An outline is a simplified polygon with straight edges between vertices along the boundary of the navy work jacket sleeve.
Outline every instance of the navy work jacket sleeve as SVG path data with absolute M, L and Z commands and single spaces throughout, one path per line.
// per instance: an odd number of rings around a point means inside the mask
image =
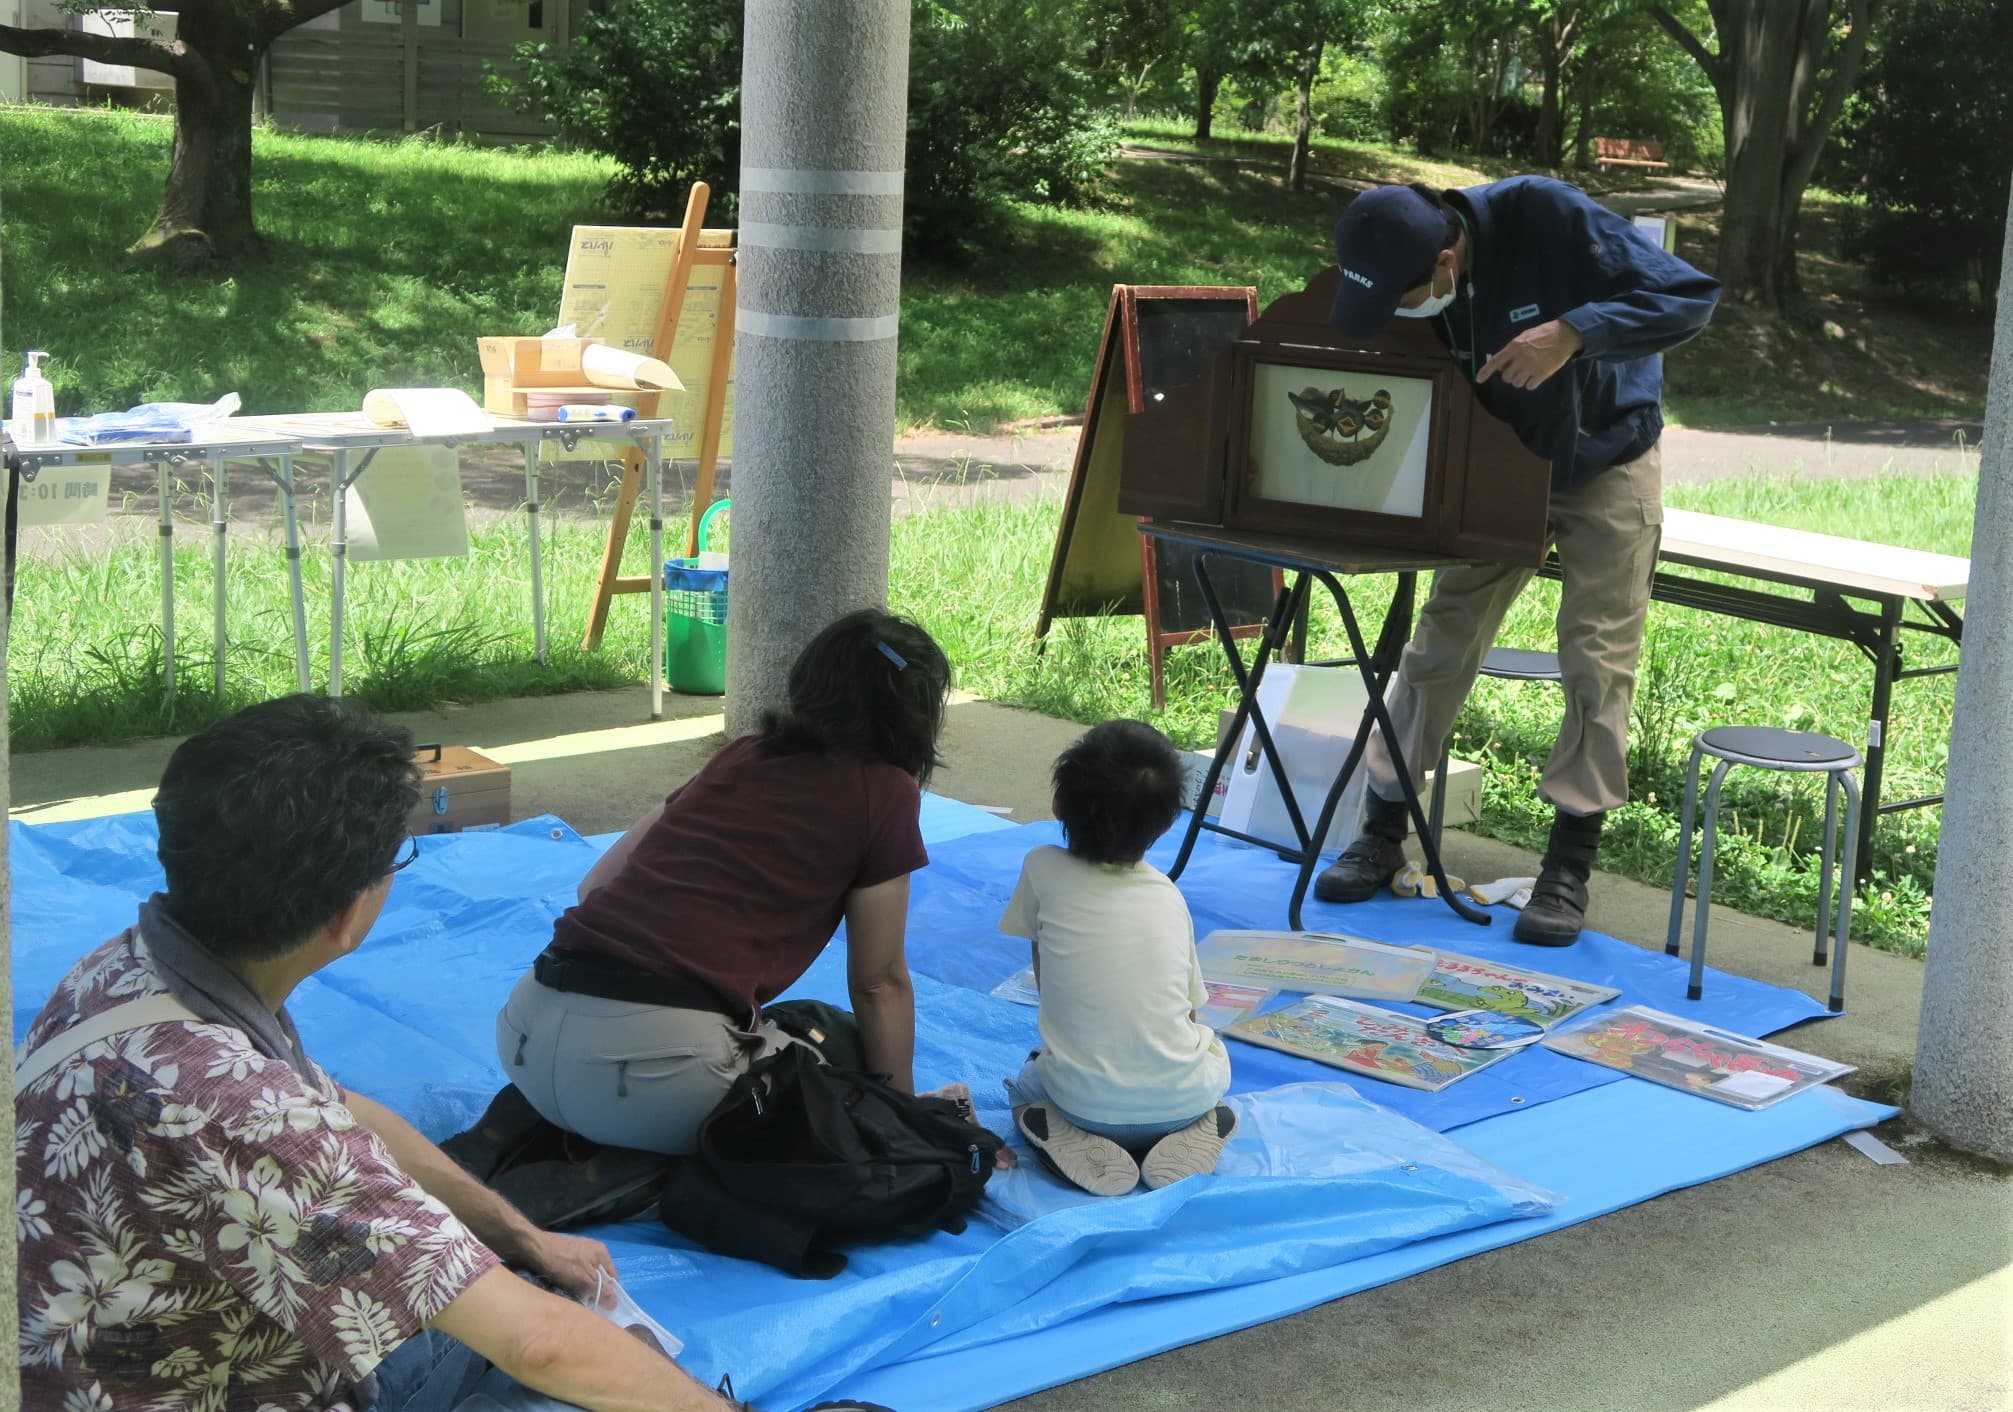
M 1590 258 L 1577 264 L 1576 291 L 1584 301 L 1561 315 L 1561 321 L 1577 331 L 1585 344 L 1581 356 L 1611 360 L 1629 360 L 1663 353 L 1697 335 L 1709 321 L 1719 298 L 1719 283 L 1650 241 L 1628 219 L 1595 203 L 1579 190 L 1561 183 L 1547 183 L 1548 193 L 1564 205 L 1558 214 L 1570 250 L 1586 250 Z

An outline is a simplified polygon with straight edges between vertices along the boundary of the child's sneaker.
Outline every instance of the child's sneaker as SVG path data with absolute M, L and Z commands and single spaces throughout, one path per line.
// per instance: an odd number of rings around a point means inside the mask
M 1189 1176 L 1213 1172 L 1224 1146 L 1237 1129 L 1237 1117 L 1231 1106 L 1220 1104 L 1209 1113 L 1185 1127 L 1163 1137 L 1150 1149 L 1141 1165 L 1144 1183 L 1150 1189 L 1159 1189 Z
M 1140 1167 L 1133 1157 L 1122 1147 L 1110 1140 L 1079 1128 L 1051 1108 L 1031 1104 L 1017 1115 L 1017 1127 L 1057 1175 L 1093 1195 L 1114 1197 L 1129 1194 L 1140 1181 Z

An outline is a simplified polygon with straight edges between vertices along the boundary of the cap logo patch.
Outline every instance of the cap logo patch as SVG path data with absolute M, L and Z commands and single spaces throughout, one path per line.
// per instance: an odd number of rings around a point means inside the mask
M 1349 279 L 1368 289 L 1375 289 L 1375 284 L 1373 280 L 1355 271 L 1344 268 L 1342 272 Z

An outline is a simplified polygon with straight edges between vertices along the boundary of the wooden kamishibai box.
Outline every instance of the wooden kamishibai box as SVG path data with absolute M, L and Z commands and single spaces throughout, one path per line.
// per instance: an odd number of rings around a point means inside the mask
M 1118 505 L 1124 513 L 1319 541 L 1423 551 L 1459 558 L 1540 567 L 1545 561 L 1550 468 L 1480 404 L 1469 376 L 1425 321 L 1396 319 L 1379 334 L 1357 338 L 1336 333 L 1327 321 L 1340 273 L 1331 267 L 1300 292 L 1278 299 L 1225 350 L 1202 379 L 1128 415 Z
M 425 745 L 417 753 L 423 776 L 421 800 L 411 819 L 412 834 L 452 833 L 475 827 L 500 825 L 510 822 L 510 769 L 473 749 L 459 746 Z

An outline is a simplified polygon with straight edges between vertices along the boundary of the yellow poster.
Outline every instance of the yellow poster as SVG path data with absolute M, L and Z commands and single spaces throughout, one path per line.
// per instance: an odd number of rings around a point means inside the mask
M 558 323 L 574 325 L 578 337 L 603 339 L 609 346 L 651 357 L 666 286 L 677 250 L 679 232 L 674 229 L 580 226 L 573 228 Z M 725 268 L 694 264 L 669 361 L 685 389 L 662 394 L 659 415 L 672 418 L 675 430 L 663 446 L 666 459 L 697 457 L 710 387 Z M 733 393 L 732 365 L 723 402 L 720 457 L 732 456 Z M 708 229 L 701 234 L 701 248 L 732 248 L 734 232 Z M 650 415 L 648 394 L 622 394 L 619 399 Z M 590 445 L 582 447 L 587 459 L 599 459 Z

